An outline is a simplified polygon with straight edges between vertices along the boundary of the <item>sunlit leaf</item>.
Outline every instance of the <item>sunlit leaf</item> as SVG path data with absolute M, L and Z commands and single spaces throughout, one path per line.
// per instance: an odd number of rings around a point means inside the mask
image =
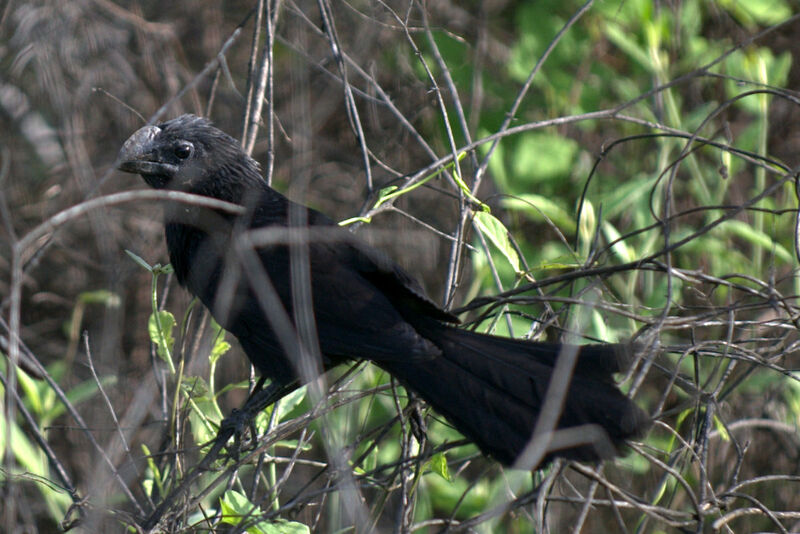
M 452 481 L 452 477 L 450 475 L 446 457 L 444 453 L 438 453 L 433 455 L 431 459 L 430 464 L 431 470 L 439 475 L 443 478 L 448 481 Z
M 243 494 L 233 490 L 229 490 L 220 498 L 221 522 L 232 525 L 238 525 L 244 520 L 250 522 L 261 514 L 261 510 L 247 499 Z M 261 521 L 247 527 L 245 531 L 251 534 L 306 534 L 310 533 L 309 527 L 299 522 L 284 520 L 273 520 L 269 521 Z
M 150 315 L 148 322 L 148 331 L 151 341 L 157 346 L 157 354 L 165 361 L 169 361 L 174 343 L 173 331 L 176 321 L 172 313 L 162 310 Z
M 511 244 L 508 234 L 508 231 L 502 222 L 488 212 L 484 211 L 475 212 L 474 222 L 479 229 L 506 258 L 517 273 L 521 272 L 520 260 L 518 254 Z

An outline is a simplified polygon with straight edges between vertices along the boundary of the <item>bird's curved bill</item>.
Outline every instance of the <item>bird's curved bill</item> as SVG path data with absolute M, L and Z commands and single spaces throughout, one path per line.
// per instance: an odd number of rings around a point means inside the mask
M 137 130 L 122 146 L 117 159 L 117 168 L 123 172 L 136 173 L 143 175 L 161 175 L 168 176 L 176 173 L 178 169 L 176 165 L 159 161 L 158 152 L 155 148 L 154 141 L 162 130 L 156 126 L 150 125 Z

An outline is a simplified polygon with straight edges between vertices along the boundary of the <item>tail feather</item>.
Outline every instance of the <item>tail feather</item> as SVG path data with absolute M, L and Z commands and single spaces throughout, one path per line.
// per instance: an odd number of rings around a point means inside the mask
M 431 322 L 425 325 L 415 325 L 415 329 L 441 349 L 442 354 L 432 360 L 380 362 L 383 367 L 419 394 L 485 453 L 506 464 L 511 464 L 517 459 L 531 439 L 548 387 L 554 366 L 564 347 L 558 344 L 538 343 L 483 335 Z M 628 357 L 622 345 L 591 345 L 581 347 L 557 428 L 597 425 L 603 429 L 617 451 L 626 440 L 641 435 L 648 425 L 648 417 L 614 385 L 612 374 L 618 372 Z M 552 452 L 546 459 L 557 456 L 583 460 L 594 460 L 604 456 L 594 444 L 587 443 Z

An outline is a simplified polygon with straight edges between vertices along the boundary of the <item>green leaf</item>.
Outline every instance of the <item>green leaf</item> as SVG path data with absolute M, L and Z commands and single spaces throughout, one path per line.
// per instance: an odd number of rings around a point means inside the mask
M 280 422 L 298 406 L 306 398 L 307 388 L 303 386 L 282 398 L 278 403 L 274 404 L 266 410 L 262 410 L 256 417 L 256 428 L 261 432 L 266 431 L 272 412 L 277 405 L 278 411 L 275 421 Z
M 794 261 L 792 255 L 785 247 L 774 241 L 770 235 L 756 229 L 752 225 L 742 221 L 736 220 L 732 220 L 726 222 L 723 228 L 740 238 L 746 240 L 754 246 L 763 248 L 774 253 L 777 258 L 787 263 L 791 263 Z
M 6 445 L 6 427 L 5 429 L 6 424 L 5 411 L 3 408 L 2 402 L 0 402 L 0 409 L 2 409 L 2 416 L 0 416 L 0 461 L 5 461 L 5 454 L 7 450 Z M 0 471 L 0 482 L 4 481 L 4 476 L 2 471 Z M 0 393 L 3 393 L 3 388 L 0 388 Z
M 736 78 L 741 78 L 759 83 L 769 84 L 773 86 L 785 84 L 791 67 L 792 59 L 791 54 L 787 52 L 775 56 L 772 51 L 766 48 L 759 48 L 752 50 L 739 50 L 727 57 L 724 63 L 724 72 Z M 746 98 L 737 100 L 736 105 L 754 114 L 763 114 L 762 106 L 767 95 L 751 95 Z M 745 87 L 733 80 L 729 80 L 725 84 L 728 95 L 733 97 L 753 88 Z M 741 146 L 739 141 L 736 146 Z
M 726 442 L 730 442 L 730 436 L 726 428 L 722 423 L 720 419 L 716 415 L 712 417 L 714 426 L 719 433 L 722 440 Z
M 230 343 L 226 341 L 223 337 L 219 337 L 216 341 L 213 347 L 209 356 L 209 359 L 212 364 L 216 363 L 219 358 L 223 355 L 228 352 L 231 347 Z
M 626 244 L 625 240 L 619 240 L 621 235 L 613 224 L 607 221 L 602 221 L 601 227 L 608 241 L 614 243 L 611 247 L 611 251 L 617 256 L 620 261 L 625 262 L 633 261 L 635 254 L 634 250 Z
M 380 205 L 384 200 L 388 196 L 395 191 L 399 189 L 399 187 L 395 185 L 391 185 L 380 190 L 378 196 L 378 200 L 375 205 Z
M 582 259 L 587 257 L 595 234 L 596 228 L 597 220 L 594 208 L 591 202 L 587 200 L 584 203 L 583 208 L 580 213 L 580 219 L 578 229 L 578 253 Z
M 215 398 L 211 396 L 209 386 L 203 378 L 198 376 L 184 377 L 181 386 L 182 392 L 188 398 L 191 409 L 189 416 L 189 420 L 193 436 L 198 443 L 208 443 L 216 437 L 218 426 L 222 419 L 222 415 Z
M 93 380 L 86 380 L 75 386 L 66 393 L 67 398 L 72 404 L 77 405 L 94 397 L 99 391 L 97 383 Z M 59 402 L 46 406 L 46 410 L 41 414 L 41 421 L 45 426 L 48 425 L 55 419 L 67 411 L 63 403 Z M 109 375 L 100 378 L 100 384 L 105 388 L 117 384 L 117 377 L 113 375 Z
M 575 222 L 573 216 L 564 208 L 552 200 L 542 195 L 530 194 L 523 194 L 517 195 L 513 198 L 507 198 L 503 200 L 503 206 L 508 209 L 514 210 L 523 211 L 534 220 L 545 220 L 545 217 L 549 219 L 563 232 L 571 235 L 575 229 Z
M 125 249 L 125 253 L 139 265 L 150 272 L 154 269 L 142 258 L 136 254 L 129 250 Z
M 229 351 L 231 347 L 230 343 L 225 340 L 225 331 L 214 321 L 212 321 L 211 326 L 215 333 L 214 344 L 209 355 L 209 361 L 212 366 L 216 364 L 220 357 Z
M 39 386 L 43 383 L 32 378 L 19 368 L 18 368 L 17 378 L 19 387 L 23 390 L 28 409 L 35 414 L 41 416 L 44 412 L 42 400 L 44 395 Z M 5 371 L 5 365 L 2 370 Z
M 243 494 L 234 490 L 228 490 L 220 499 L 220 505 L 222 513 L 221 520 L 225 524 L 238 525 L 244 517 L 248 517 L 252 515 L 256 515 L 261 513 L 260 509 L 249 501 Z
M 87 304 L 104 304 L 108 307 L 118 308 L 120 304 L 120 299 L 118 295 L 108 290 L 96 290 L 94 291 L 89 291 L 83 292 L 78 295 L 78 300 Z
M 520 260 L 516 251 L 511 244 L 508 234 L 508 231 L 501 221 L 500 221 L 490 213 L 486 211 L 480 211 L 475 213 L 474 222 L 476 226 L 506 258 L 517 273 L 521 272 Z
M 532 266 L 532 270 L 541 270 L 545 271 L 550 270 L 566 270 L 579 268 L 581 264 L 575 262 L 565 261 L 557 261 L 557 260 L 566 258 L 564 255 L 551 261 L 546 261 L 538 264 L 533 267 Z
M 248 527 L 247 532 L 251 534 L 259 533 L 268 534 L 309 534 L 310 530 L 308 526 L 299 522 L 278 519 L 268 522 L 261 522 L 255 526 L 257 530 Z
M 444 453 L 437 453 L 431 458 L 430 463 L 431 470 L 436 473 L 449 482 L 452 482 L 452 476 L 450 475 L 446 457 Z
M 157 346 L 157 354 L 165 361 L 171 363 L 171 354 L 174 343 L 173 331 L 176 324 L 173 314 L 167 311 L 159 311 L 150 315 L 148 322 L 148 331 L 151 341 Z
M 790 375 L 783 378 L 785 386 L 781 388 L 787 403 L 787 407 L 786 420 L 791 424 L 796 424 L 800 419 L 800 373 L 796 372 L 792 372 Z
M 143 483 L 144 486 L 149 495 L 152 495 L 152 490 L 154 486 L 158 488 L 160 493 L 164 494 L 163 477 L 157 463 L 156 462 L 148 447 L 144 443 L 141 447 L 147 462 L 148 470 L 146 473 L 146 477 Z
M 49 474 L 46 461 L 43 453 L 36 444 L 30 441 L 21 429 L 16 423 L 12 423 L 10 441 L 12 450 L 17 461 L 24 470 L 29 472 L 46 478 Z
M 164 274 L 170 274 L 174 272 L 174 269 L 171 264 L 161 265 L 157 264 L 153 266 L 153 274 L 157 275 Z
M 605 26 L 605 33 L 607 38 L 615 45 L 647 71 L 652 71 L 653 67 L 650 56 L 643 46 L 636 42 L 635 38 L 632 38 L 630 33 L 617 24 L 610 23 Z
M 209 355 L 209 361 L 212 367 L 216 364 L 220 357 L 229 351 L 231 347 L 230 343 L 225 340 L 225 335 L 226 331 L 213 319 L 211 321 L 211 327 L 215 335 L 214 338 L 214 344 Z
M 610 219 L 623 214 L 630 214 L 631 210 L 637 208 L 637 203 L 647 202 L 647 198 L 654 185 L 652 178 L 647 175 L 635 175 L 625 182 L 618 184 L 611 190 L 606 193 L 600 200 L 604 207 L 605 219 Z M 599 179 L 605 179 L 601 175 Z
M 220 499 L 220 506 L 222 513 L 221 522 L 232 525 L 238 525 L 244 520 L 251 521 L 262 513 L 259 507 L 250 502 L 243 494 L 233 490 L 229 490 Z M 274 520 L 270 521 L 261 521 L 248 527 L 245 531 L 251 534 L 306 534 L 310 533 L 309 527 L 301 523 L 287 520 Z
M 574 140 L 555 134 L 540 132 L 532 132 L 521 136 L 511 157 L 514 178 L 517 183 L 525 188 L 532 184 L 539 184 L 547 182 L 557 182 L 562 183 L 563 179 L 570 174 L 575 164 L 575 158 L 578 151 L 578 145 Z M 513 194 L 527 190 L 508 191 Z
M 751 29 L 755 30 L 757 25 L 770 26 L 786 20 L 792 15 L 792 11 L 787 2 L 780 0 L 749 0 L 745 2 L 737 0 L 719 0 L 720 6 L 734 14 L 737 20 L 742 22 Z
M 281 412 L 285 414 L 291 412 L 296 407 L 305 399 L 307 392 L 307 388 L 303 386 L 282 398 L 280 401 Z
M 190 398 L 197 400 L 205 400 L 209 398 L 209 388 L 205 380 L 199 376 L 188 376 L 183 379 L 180 385 L 182 391 Z

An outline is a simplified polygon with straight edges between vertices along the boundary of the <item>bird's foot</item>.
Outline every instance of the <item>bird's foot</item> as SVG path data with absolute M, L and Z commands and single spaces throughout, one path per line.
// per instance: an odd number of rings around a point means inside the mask
M 236 409 L 232 410 L 231 414 L 222 421 L 220 425 L 216 440 L 220 440 L 225 443 L 225 447 L 228 457 L 233 459 L 234 461 L 238 460 L 240 453 L 256 442 L 257 432 L 255 425 L 255 415 L 246 405 L 241 409 Z M 244 440 L 247 435 L 248 428 L 250 438 L 249 442 Z M 232 444 L 227 442 L 233 437 Z
M 255 424 L 257 414 L 295 388 L 296 384 L 285 385 L 278 383 L 271 383 L 267 388 L 262 388 L 263 381 L 259 381 L 259 385 L 240 409 L 235 409 L 221 422 L 215 442 L 225 444 L 228 456 L 236 460 L 243 449 L 243 438 L 246 434 L 246 430 L 249 429 L 250 443 L 245 443 L 245 447 L 256 445 L 258 434 Z M 233 437 L 233 443 L 229 446 L 227 442 Z
M 408 418 L 411 431 L 418 443 L 423 444 L 427 438 L 427 425 L 425 420 L 424 407 L 423 403 L 415 396 L 410 399 L 408 406 L 409 412 Z

